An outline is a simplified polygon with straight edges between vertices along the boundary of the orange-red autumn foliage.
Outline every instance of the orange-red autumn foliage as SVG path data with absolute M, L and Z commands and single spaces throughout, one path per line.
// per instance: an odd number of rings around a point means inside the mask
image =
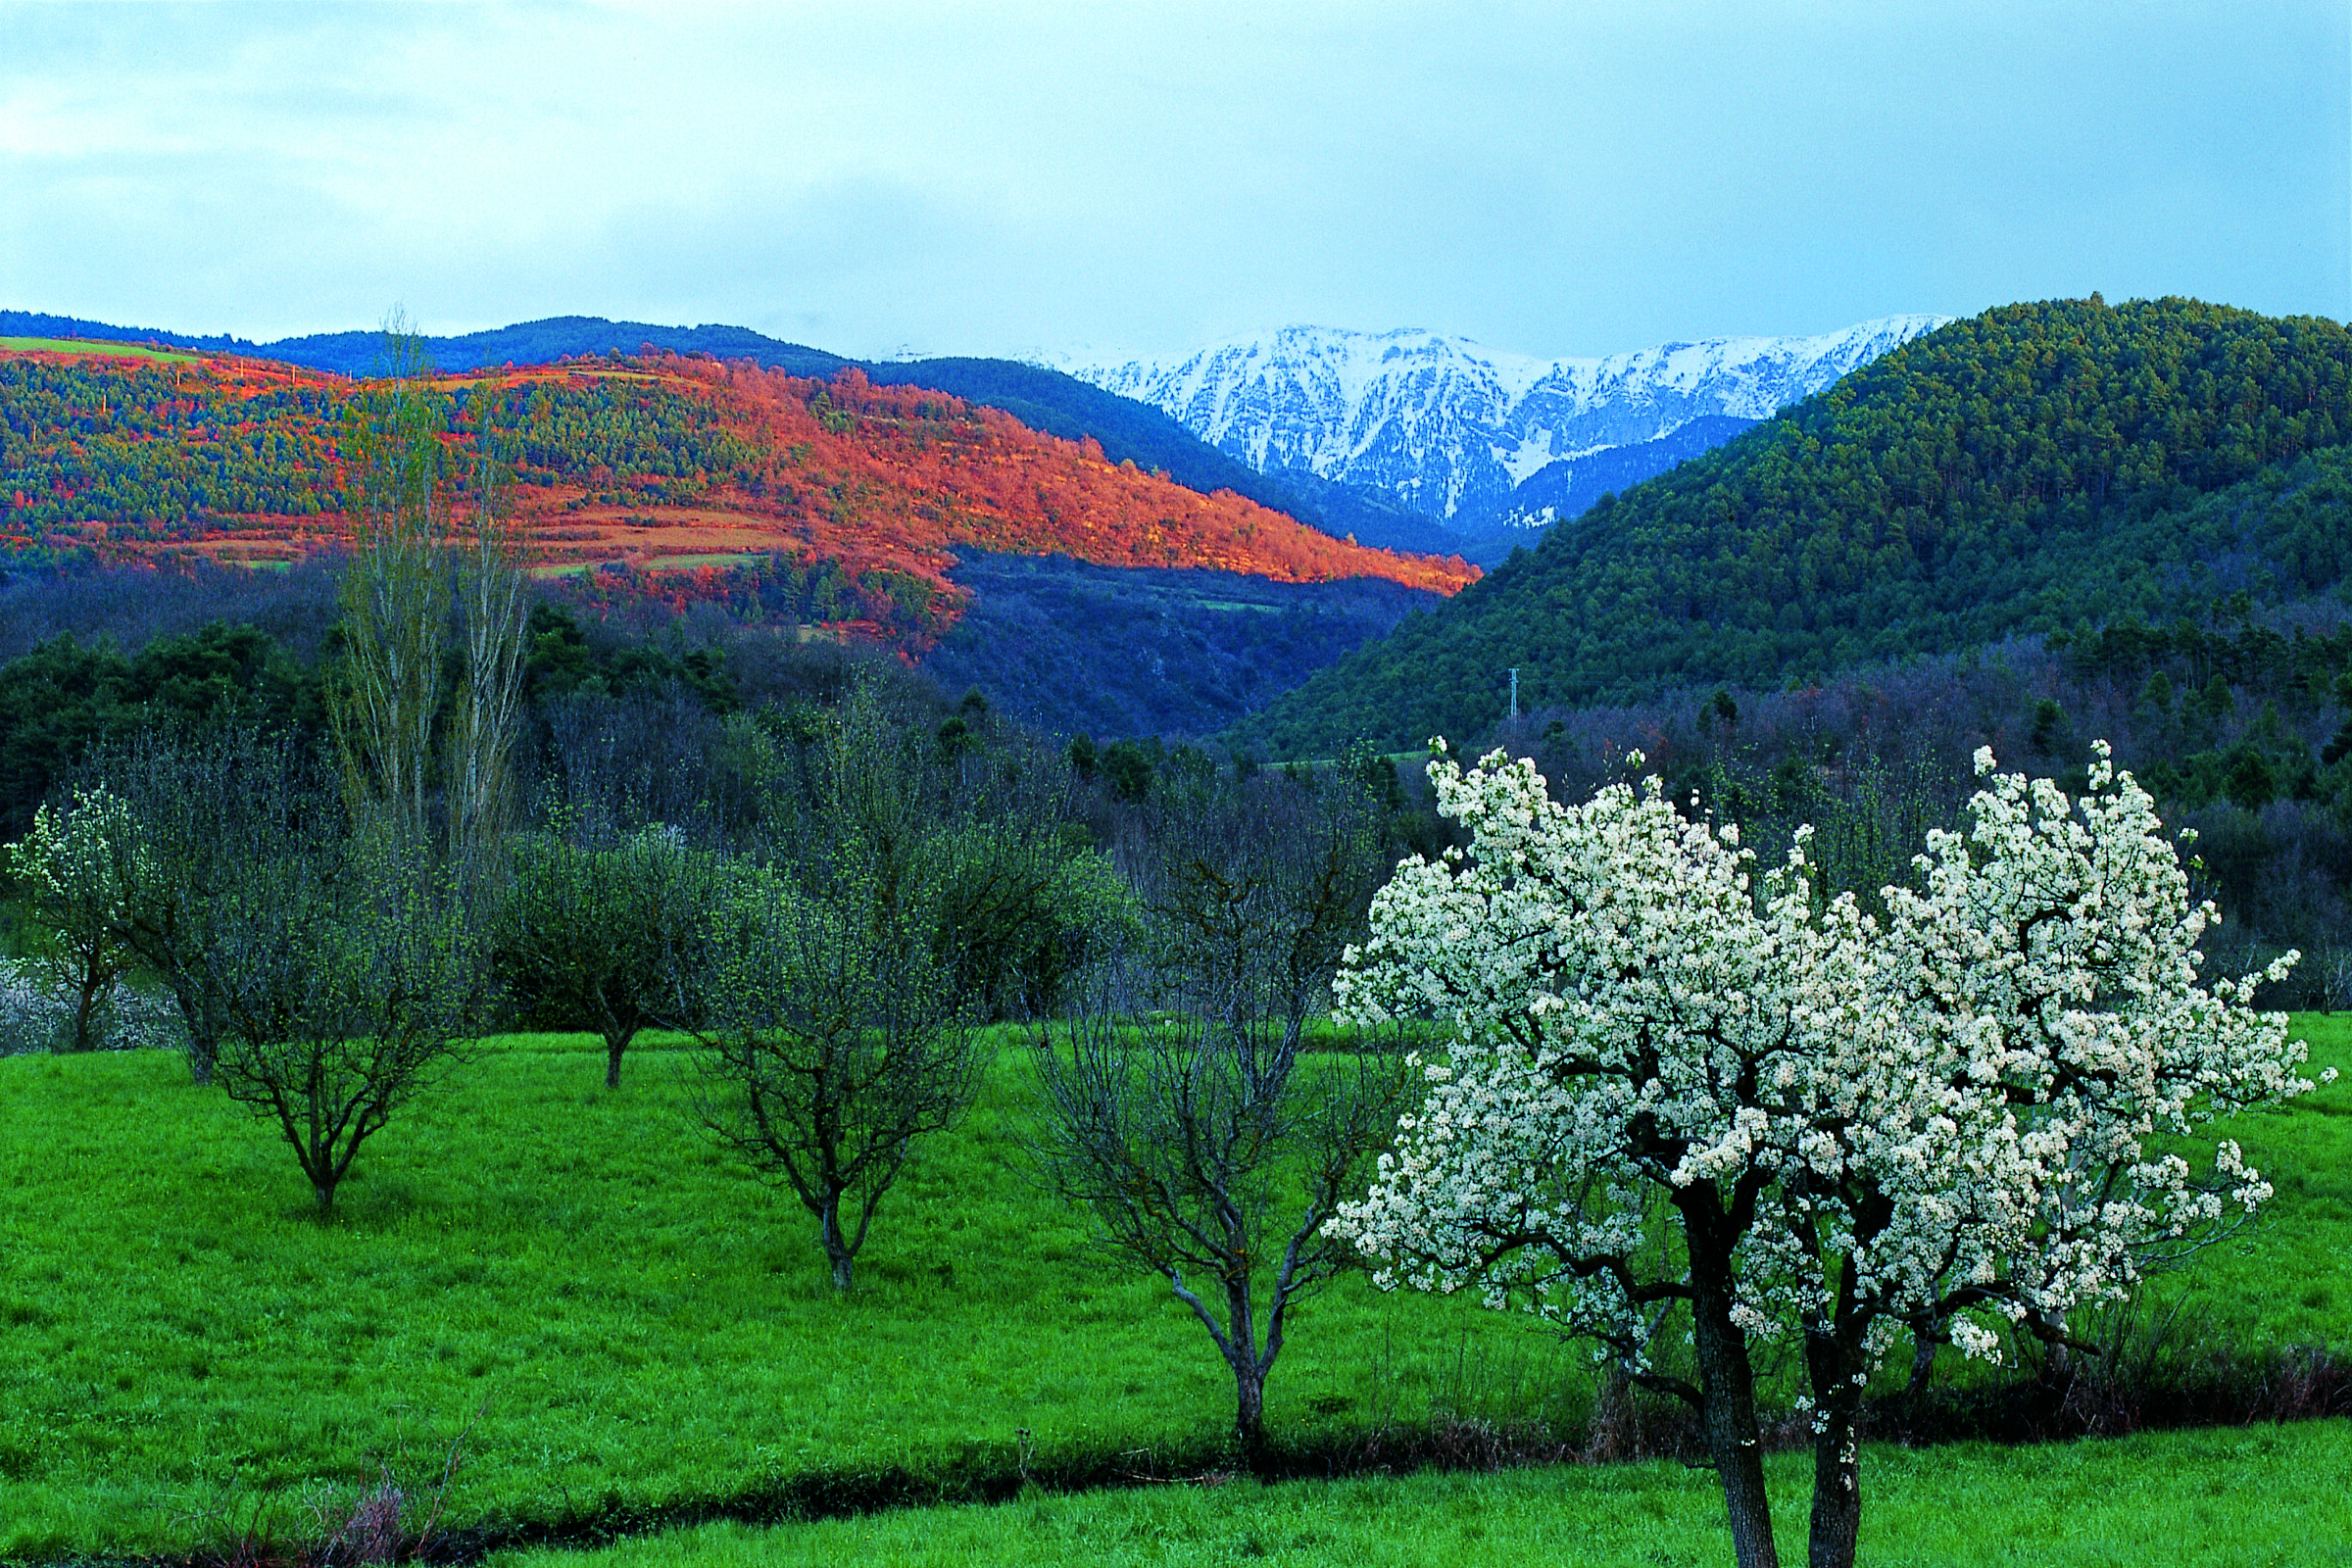
M 686 596 L 727 561 L 778 553 L 804 561 L 839 560 L 852 575 L 882 567 L 930 580 L 950 620 L 962 600 L 947 579 L 956 546 L 1007 554 L 1058 554 L 1108 566 L 1223 568 L 1294 583 L 1374 576 L 1448 595 L 1480 575 L 1461 560 L 1405 556 L 1338 540 L 1227 490 L 1205 496 L 1105 457 L 1092 438 L 1075 443 L 1032 430 L 1003 412 L 915 387 L 872 385 L 855 368 L 827 382 L 792 376 L 748 364 L 653 355 L 445 377 L 450 388 L 637 383 L 701 399 L 752 455 L 680 506 L 595 471 L 518 488 L 528 559 L 541 571 L 617 563 L 661 577 Z M 212 529 L 185 543 L 124 542 L 105 546 L 111 554 L 193 549 L 225 561 L 287 560 L 336 542 L 339 517 L 216 517 Z M 231 398 L 293 385 L 349 391 L 357 382 L 289 367 L 210 354 L 175 370 L 206 379 Z M 322 413 L 317 438 L 332 447 L 334 415 Z

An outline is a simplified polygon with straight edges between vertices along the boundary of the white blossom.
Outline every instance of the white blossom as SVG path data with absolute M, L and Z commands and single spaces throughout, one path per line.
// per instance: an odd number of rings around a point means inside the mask
M 2200 984 L 2196 941 L 2219 912 L 2195 902 L 2151 802 L 2101 745 L 2080 799 L 1976 757 L 1983 782 L 1961 829 L 1929 833 L 1914 886 L 1883 889 L 1884 921 L 1816 892 L 1801 831 L 1785 864 L 1761 871 L 1732 832 L 1678 815 L 1655 778 L 1560 806 L 1530 762 L 1493 754 L 1466 773 L 1441 750 L 1430 770 L 1440 808 L 1472 830 L 1472 853 L 1400 865 L 1337 984 L 1343 1012 L 1367 1021 L 1418 1014 L 1451 1022 L 1452 1046 L 1367 1196 L 1331 1223 L 1375 1260 L 1380 1285 L 1477 1290 L 1600 1341 L 1637 1376 L 1657 1378 L 1656 1340 L 1674 1311 L 1717 1309 L 1727 1334 L 1802 1336 L 1824 1423 L 1849 1421 L 1872 1367 L 1910 1330 L 1992 1360 L 2010 1331 L 2058 1336 L 2075 1306 L 2126 1295 L 2153 1267 L 2255 1211 L 2271 1191 L 2232 1142 L 2196 1151 L 2196 1129 L 2213 1117 L 2308 1091 L 2283 1015 L 2253 1010 L 2255 987 L 2285 974 L 2291 953 L 2256 975 Z M 1706 1308 L 1706 1258 L 1728 1269 L 1728 1299 Z

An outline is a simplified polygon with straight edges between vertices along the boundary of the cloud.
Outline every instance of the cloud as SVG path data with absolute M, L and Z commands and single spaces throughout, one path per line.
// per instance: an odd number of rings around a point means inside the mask
M 1712 332 L 1815 330 L 1896 310 L 1961 311 L 2051 293 L 2192 293 L 2276 312 L 2351 310 L 2344 17 L 2311 6 L 1894 5 L 1876 8 L 1690 2 L 1640 7 L 896 6 L 0 10 L 1 304 L 257 336 L 368 324 L 398 300 L 434 331 L 572 312 L 651 319 L 738 321 L 854 353 L 1183 348 L 1211 336 L 1290 320 L 1436 327 L 1541 354 L 1601 352 Z

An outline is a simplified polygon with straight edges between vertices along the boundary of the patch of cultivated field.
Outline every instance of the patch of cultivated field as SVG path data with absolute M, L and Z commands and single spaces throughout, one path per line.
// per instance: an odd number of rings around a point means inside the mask
M 167 362 L 191 362 L 201 358 L 198 354 L 166 350 L 126 343 L 36 337 L 0 337 L 0 351 L 105 355 Z

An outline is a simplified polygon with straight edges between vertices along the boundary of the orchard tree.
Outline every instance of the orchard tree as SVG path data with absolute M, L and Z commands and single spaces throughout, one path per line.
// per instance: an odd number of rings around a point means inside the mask
M 1327 1055 L 1304 1057 L 1298 1025 L 1223 994 L 1171 997 L 1168 987 L 1124 986 L 1100 979 L 1055 1030 L 1039 1025 L 1034 1059 L 1046 1093 L 1033 1152 L 1050 1191 L 1091 1215 L 1106 1249 L 1157 1275 L 1206 1331 L 1235 1379 L 1235 1436 L 1252 1455 L 1264 1446 L 1264 1387 L 1282 1350 L 1296 1305 L 1353 1263 L 1352 1250 L 1323 1229 L 1375 1152 L 1390 1140 L 1404 1088 L 1396 1057 L 1357 1036 Z
M 835 1289 L 847 1293 L 874 1215 L 918 1140 L 958 1122 L 976 1096 L 981 1066 L 968 1007 L 931 948 L 925 909 L 890 901 L 872 867 L 846 863 L 822 893 L 804 890 L 784 876 L 761 872 L 739 880 L 715 939 L 699 948 L 698 970 L 686 980 L 692 1028 L 707 1051 L 700 1113 L 708 1129 L 764 1175 L 781 1178 L 815 1221 Z
M 362 1145 L 385 1127 L 395 1113 L 466 1057 L 466 1029 L 479 994 L 476 955 L 466 914 L 448 872 L 378 832 L 348 836 L 318 825 L 281 843 L 216 891 L 208 914 L 203 979 L 224 1027 L 216 1077 L 228 1095 L 276 1127 L 311 1183 L 318 1212 L 324 1219 Z
M 198 1086 L 211 1084 L 225 1025 L 208 955 L 233 931 L 238 887 L 334 812 L 333 802 L 292 739 L 232 725 L 193 738 L 150 729 L 93 760 L 92 768 L 127 808 L 133 830 L 104 835 L 120 899 L 111 905 L 114 934 L 130 955 L 172 994 L 183 1023 L 192 1079 Z
M 7 848 L 5 862 L 28 923 L 44 934 L 31 965 L 44 991 L 68 1001 L 70 1016 L 59 1044 L 74 1053 L 99 1049 L 111 1032 L 114 989 L 134 956 L 124 938 L 129 891 L 139 878 L 139 830 L 126 803 L 102 787 L 79 790 L 67 809 L 39 807 L 26 839 Z
M 586 1025 L 600 1034 L 607 1051 L 606 1086 L 617 1090 L 624 1052 L 642 1029 L 680 1018 L 679 968 L 720 905 L 729 877 L 722 857 L 689 847 L 665 829 L 651 827 L 610 848 L 581 847 L 555 834 L 533 834 L 513 841 L 496 944 L 500 976 L 531 1014 L 571 1027 Z
M 1306 1025 L 1329 1007 L 1331 977 L 1370 900 L 1379 872 L 1378 803 L 1349 779 L 1268 779 L 1169 789 L 1148 811 L 1152 833 L 1125 857 L 1142 907 L 1133 953 L 1098 964 L 1062 1018 L 1038 1021 L 1033 1061 L 1046 1092 L 1032 1151 L 1051 1190 L 1090 1214 L 1106 1249 L 1158 1276 L 1206 1331 L 1236 1380 L 1235 1435 L 1252 1454 L 1262 1446 L 1264 1386 L 1281 1352 L 1296 1305 L 1354 1260 L 1348 1248 L 1322 1228 L 1392 1133 L 1406 1086 L 1398 1054 L 1356 1031 L 1312 1057 L 1302 1052 Z
M 1438 1014 L 1456 1035 L 1368 1196 L 1334 1224 L 1379 1261 L 1381 1284 L 1482 1289 L 1490 1305 L 1518 1304 L 1600 1345 L 1632 1380 L 1692 1405 L 1719 1472 L 1741 1568 L 1778 1564 L 1761 1467 L 1752 1359 L 1757 1340 L 1797 1339 L 1817 1410 L 1812 1563 L 1852 1563 L 1860 1514 L 1854 1421 L 1871 1373 L 1906 1328 L 1987 1359 L 2017 1331 L 2063 1343 L 2075 1306 L 2127 1294 L 2142 1274 L 2253 1211 L 2270 1191 L 2225 1140 L 2195 1169 L 2178 1150 L 2203 1120 L 2305 1091 L 2282 1017 L 2251 1010 L 2252 979 L 2199 986 L 2194 944 L 2215 911 L 2195 905 L 2144 793 L 2100 757 L 2082 800 L 2022 776 L 1996 777 L 1972 801 L 1966 832 L 1931 835 L 1919 889 L 1885 889 L 1886 924 L 1816 893 L 1802 845 L 1760 878 L 1733 829 L 1682 818 L 1657 784 L 1608 787 L 1578 807 L 1552 803 L 1532 764 L 1493 755 L 1467 775 L 1443 756 L 1431 768 L 1441 808 L 1472 832 L 1471 851 L 1403 865 L 1373 905 L 1372 932 L 1339 981 L 1344 1012 L 1363 1020 Z

